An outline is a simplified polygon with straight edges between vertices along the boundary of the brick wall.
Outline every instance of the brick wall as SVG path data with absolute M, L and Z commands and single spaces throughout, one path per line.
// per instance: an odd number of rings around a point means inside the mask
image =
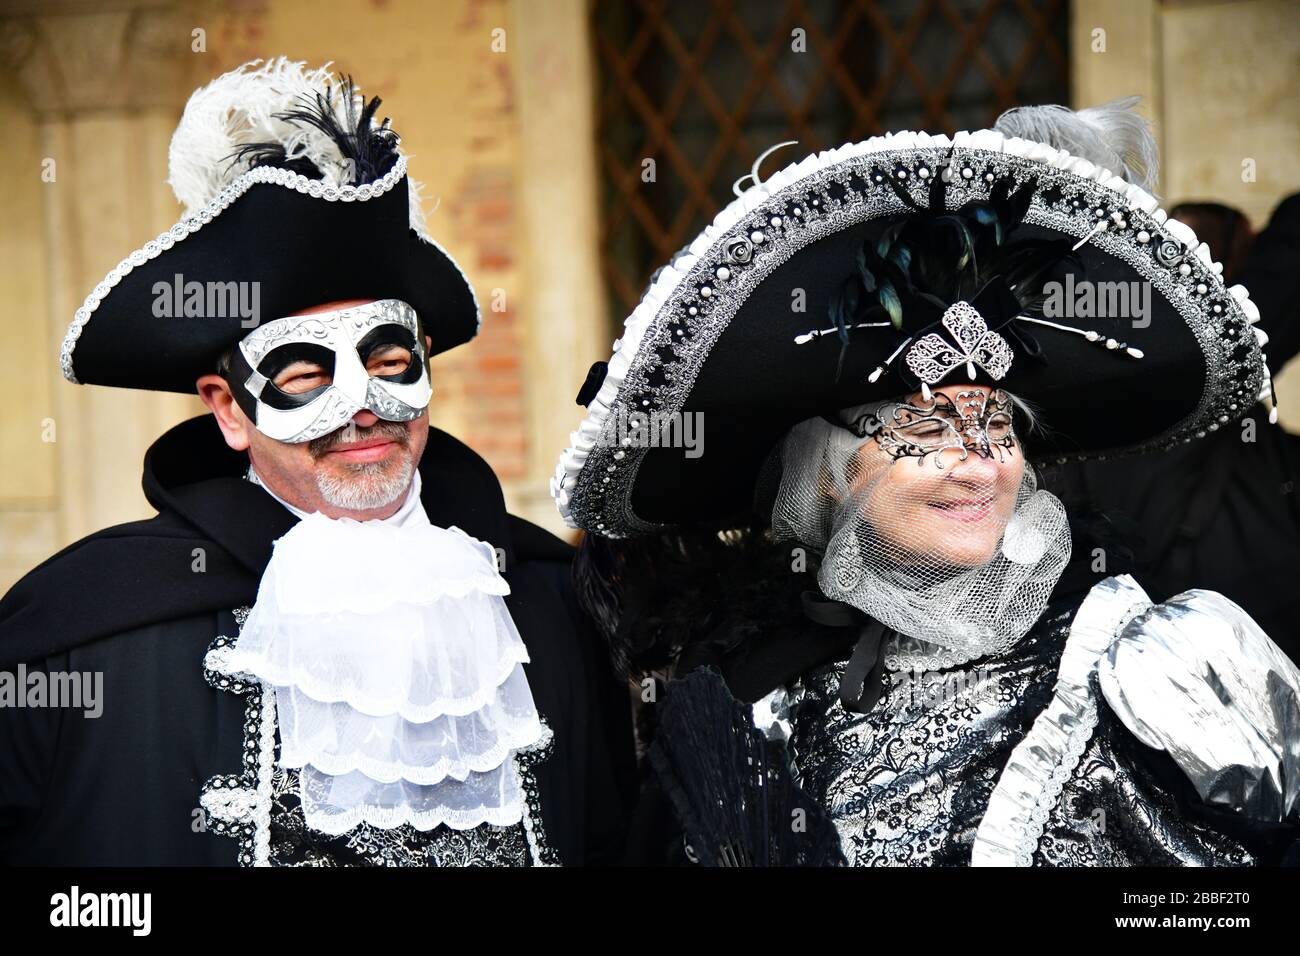
M 460 438 L 488 459 L 511 497 L 527 473 L 521 322 L 522 292 L 516 177 L 520 164 L 516 109 L 512 89 L 512 34 L 508 0 L 440 0 L 436 3 L 333 0 L 328 4 L 295 0 L 252 3 L 231 1 L 220 5 L 205 75 L 211 76 L 253 58 L 281 54 L 315 63 L 333 59 L 341 72 L 350 72 L 365 91 L 383 96 L 382 114 L 390 116 L 411 159 L 412 176 L 424 184 L 422 196 L 431 234 L 464 268 L 479 297 L 483 315 L 480 335 L 470 344 L 434 360 L 433 423 Z M 506 52 L 493 51 L 494 30 L 505 29 Z

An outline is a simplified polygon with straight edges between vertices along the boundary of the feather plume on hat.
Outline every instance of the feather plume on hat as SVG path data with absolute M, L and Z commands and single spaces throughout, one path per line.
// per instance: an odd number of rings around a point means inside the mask
M 309 71 L 304 64 L 281 57 L 267 61 L 255 60 L 225 74 L 195 92 L 188 101 L 169 148 L 169 184 L 188 215 L 194 215 L 240 175 L 259 165 L 285 168 L 331 185 L 362 185 L 377 180 L 397 162 L 400 138 L 385 119 L 375 122 L 380 98 L 366 99 L 350 77 L 338 78 L 328 64 Z M 422 239 L 429 239 L 419 196 L 419 184 L 408 178 L 410 189 L 410 225 Z

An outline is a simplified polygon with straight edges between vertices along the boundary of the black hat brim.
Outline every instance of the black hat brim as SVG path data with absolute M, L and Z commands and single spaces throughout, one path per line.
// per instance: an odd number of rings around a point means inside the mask
M 852 406 L 909 394 L 917 387 L 901 378 L 897 362 L 873 384 L 868 377 L 897 337 L 880 328 L 854 331 L 837 378 L 842 343 L 832 334 L 795 347 L 794 337 L 826 322 L 832 293 L 854 269 L 857 250 L 865 238 L 880 233 L 888 220 L 828 236 L 777 268 L 743 304 L 715 342 L 680 411 L 693 417 L 701 455 L 689 458 L 682 447 L 646 448 L 630 501 L 634 512 L 649 523 L 685 523 L 735 518 L 748 511 L 761 465 L 782 436 L 797 422 Z M 1150 439 L 1195 412 L 1207 369 L 1195 335 L 1167 300 L 1153 294 L 1149 326 L 1134 329 L 1130 319 L 1115 317 L 1067 320 L 1143 350 L 1141 360 L 1074 334 L 1040 326 L 1018 328 L 1020 335 L 1033 337 L 1042 354 L 1019 355 L 1005 378 L 995 381 L 978 368 L 974 384 L 1000 387 L 1032 402 L 1043 429 L 1020 435 L 1028 454 L 1037 460 L 1124 449 Z M 1089 282 L 1136 282 L 1142 280 L 1128 264 L 1085 247 L 1081 251 Z M 960 368 L 933 389 L 944 392 L 967 380 Z M 1024 226 L 1025 238 L 1060 237 L 1046 229 Z M 790 309 L 798 289 L 807 311 Z M 1095 402 L 1096 391 L 1108 391 L 1116 400 Z

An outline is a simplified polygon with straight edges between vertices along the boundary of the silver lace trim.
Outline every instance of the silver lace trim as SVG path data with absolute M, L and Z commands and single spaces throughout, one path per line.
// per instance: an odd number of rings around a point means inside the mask
M 560 866 L 559 856 L 547 839 L 543 822 L 539 788 L 535 768 L 550 756 L 554 748 L 554 737 L 549 725 L 542 719 L 542 735 L 532 747 L 517 752 L 514 758 L 524 795 L 522 822 L 526 836 L 531 861 L 534 866 Z
M 276 729 L 274 689 L 247 675 L 227 669 L 227 654 L 238 638 L 219 634 L 204 656 L 204 676 L 211 687 L 246 696 L 241 773 L 212 776 L 202 787 L 199 801 L 211 832 L 234 837 L 238 842 L 238 861 L 241 866 L 270 866 L 270 825 Z M 234 610 L 237 625 L 241 628 L 248 617 L 249 607 Z
M 1007 642 L 1005 646 L 959 651 L 900 634 L 896 634 L 887 639 L 883 648 L 885 669 L 895 672 L 923 672 L 950 669 L 993 654 L 1000 653 L 1019 641 L 1021 636 Z
M 1150 605 L 1148 596 L 1129 575 L 1108 578 L 1093 587 L 1075 615 L 1063 653 L 1053 699 L 1013 751 L 991 797 L 976 834 L 971 859 L 972 866 L 1031 866 L 1048 818 L 1060 798 L 1064 785 L 1073 773 L 1097 725 L 1098 713 L 1090 682 L 1103 654 L 1128 621 Z

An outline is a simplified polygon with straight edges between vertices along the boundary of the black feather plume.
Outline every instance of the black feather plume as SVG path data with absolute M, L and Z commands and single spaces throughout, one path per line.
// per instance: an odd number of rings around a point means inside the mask
M 349 185 L 358 186 L 377 181 L 397 163 L 399 137 L 389 124 L 388 117 L 376 126 L 374 117 L 382 101 L 378 96 L 369 99 L 359 96 L 349 75 L 340 86 L 344 122 L 339 122 L 334 105 L 334 89 L 328 84 L 323 93 L 318 92 L 312 97 L 302 97 L 299 108 L 275 114 L 276 118 L 296 125 L 313 127 L 331 138 L 350 167 Z M 269 141 L 241 145 L 228 157 L 231 162 L 247 162 L 249 168 L 268 166 L 288 169 L 312 179 L 323 179 L 323 172 L 308 158 L 302 156 L 288 159 L 284 143 Z
M 752 637 L 782 629 L 794 631 L 805 625 L 799 598 L 801 591 L 815 587 L 815 569 L 792 574 L 788 548 L 769 541 L 760 527 L 747 526 L 724 538 L 716 533 L 682 530 L 635 538 L 612 540 L 595 535 L 584 535 L 574 567 L 575 594 L 609 645 L 617 671 L 638 681 L 650 673 L 672 667 L 683 653 L 703 659 L 729 653 Z M 770 516 L 770 505 L 761 510 Z
M 1016 232 L 1023 223 L 1039 181 L 1031 177 L 1019 182 L 1012 176 L 1002 176 L 992 183 L 986 198 L 969 200 L 956 210 L 947 208 L 951 190 L 942 167 L 929 179 L 925 208 L 895 176 L 883 177 L 910 211 L 899 216 L 878 235 L 865 241 L 858 253 L 855 273 L 847 279 L 860 293 L 856 300 L 843 288 L 830 305 L 837 328 L 848 319 L 843 303 L 857 301 L 857 317 L 886 317 L 901 336 L 917 336 L 933 326 L 944 310 L 957 301 L 970 301 L 993 280 L 1005 284 L 1015 298 L 999 301 L 1018 301 L 1025 313 L 1041 308 L 1043 283 L 1067 270 L 1082 268 L 1068 241 L 1017 240 Z M 1010 320 L 1013 316 L 987 316 L 993 326 Z

